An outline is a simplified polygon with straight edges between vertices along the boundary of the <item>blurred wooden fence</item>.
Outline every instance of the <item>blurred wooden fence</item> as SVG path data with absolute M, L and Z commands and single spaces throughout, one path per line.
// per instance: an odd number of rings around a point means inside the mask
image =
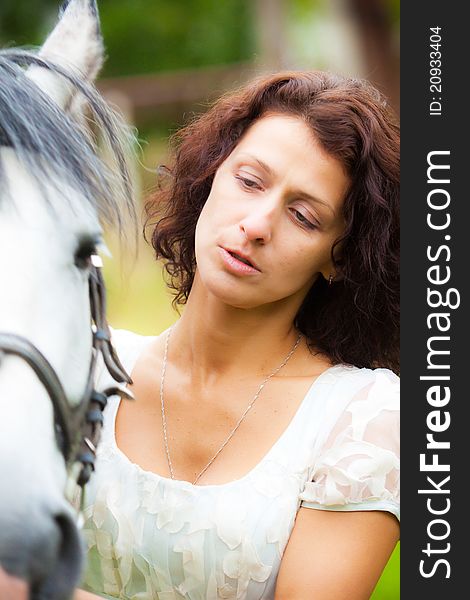
M 100 90 L 108 100 L 117 105 L 130 122 L 141 123 L 156 115 L 163 118 L 180 118 L 182 110 L 202 109 L 204 105 L 217 97 L 229 89 L 241 84 L 258 73 L 257 69 L 253 63 L 239 63 L 230 65 L 209 67 L 148 75 L 141 75 L 101 80 L 98 85 Z

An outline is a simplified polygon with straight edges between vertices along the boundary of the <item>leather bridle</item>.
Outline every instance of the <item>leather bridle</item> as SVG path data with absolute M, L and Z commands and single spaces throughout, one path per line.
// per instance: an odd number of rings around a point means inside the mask
M 0 366 L 4 355 L 14 355 L 24 360 L 32 369 L 48 393 L 53 406 L 55 433 L 58 446 L 64 458 L 68 472 L 77 462 L 80 466 L 76 482 L 82 488 L 87 483 L 94 468 L 97 448 L 103 423 L 103 412 L 109 396 L 116 395 L 132 398 L 132 394 L 125 388 L 125 384 L 133 382 L 120 362 L 112 345 L 109 326 L 106 320 L 106 308 L 105 287 L 101 269 L 101 258 L 93 254 L 89 277 L 89 292 L 93 339 L 92 353 L 86 387 L 79 403 L 72 406 L 69 402 L 59 377 L 50 363 L 34 344 L 24 337 L 13 333 L 0 333 Z M 95 388 L 96 367 L 100 353 L 111 377 L 116 381 L 116 385 L 99 392 Z

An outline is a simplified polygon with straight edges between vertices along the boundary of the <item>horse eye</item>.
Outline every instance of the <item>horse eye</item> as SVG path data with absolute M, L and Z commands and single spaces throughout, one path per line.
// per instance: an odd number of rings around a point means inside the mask
M 96 254 L 96 245 L 94 241 L 90 240 L 83 240 L 79 245 L 75 253 L 74 262 L 77 267 L 82 270 L 88 269 L 91 265 L 91 256 Z

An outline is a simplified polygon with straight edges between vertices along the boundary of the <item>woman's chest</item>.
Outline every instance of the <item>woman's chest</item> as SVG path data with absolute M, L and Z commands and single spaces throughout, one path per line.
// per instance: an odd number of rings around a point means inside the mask
M 166 477 L 170 475 L 170 462 L 176 479 L 192 482 L 207 467 L 197 482 L 202 485 L 228 483 L 244 476 L 260 463 L 294 422 L 301 404 L 313 380 L 309 377 L 289 377 L 279 378 L 260 389 L 258 381 L 235 382 L 231 385 L 208 390 L 181 385 L 177 387 L 168 386 L 163 393 L 163 406 L 159 387 L 148 386 L 144 378 L 134 377 L 135 402 L 121 403 L 116 419 L 116 442 L 121 451 L 133 462 L 145 469 Z
M 245 479 L 228 485 L 200 487 L 155 477 L 129 464 L 119 464 L 119 458 L 103 455 L 96 480 L 99 484 L 94 491 L 84 528 L 89 552 L 107 578 L 108 592 L 114 588 L 125 594 L 144 592 L 150 597 L 166 589 L 176 590 L 186 598 L 272 598 L 281 559 L 295 520 L 301 483 L 298 477 L 287 474 L 281 465 L 269 460 Z M 136 581 L 141 582 L 136 590 Z

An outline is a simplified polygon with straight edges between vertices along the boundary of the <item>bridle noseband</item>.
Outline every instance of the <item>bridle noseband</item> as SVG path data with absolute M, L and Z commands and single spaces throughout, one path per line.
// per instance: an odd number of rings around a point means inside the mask
M 57 442 L 69 471 L 74 464 L 79 463 L 80 467 L 76 483 L 82 488 L 87 483 L 94 468 L 97 447 L 103 423 L 103 412 L 109 396 L 116 395 L 132 398 L 132 394 L 125 388 L 125 383 L 132 383 L 131 379 L 120 362 L 111 343 L 109 327 L 106 320 L 106 308 L 105 287 L 101 269 L 101 258 L 93 254 L 89 280 L 89 291 L 93 338 L 93 347 L 86 387 L 81 400 L 76 406 L 70 406 L 63 387 L 53 367 L 36 346 L 23 336 L 11 333 L 0 333 L 0 365 L 5 355 L 14 355 L 23 359 L 32 369 L 46 390 L 52 402 L 54 414 L 54 423 Z M 99 392 L 95 388 L 96 365 L 100 354 L 111 377 L 116 381 L 116 385 Z

